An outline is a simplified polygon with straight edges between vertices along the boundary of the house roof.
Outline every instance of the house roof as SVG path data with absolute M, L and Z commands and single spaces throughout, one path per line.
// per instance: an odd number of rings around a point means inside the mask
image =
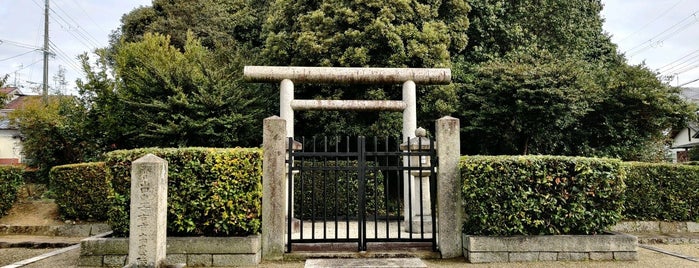
M 12 100 L 3 107 L 3 109 L 12 110 L 14 110 L 20 108 L 24 106 L 24 104 L 33 99 L 39 99 L 43 96 L 38 96 L 32 95 L 30 96 L 26 95 L 22 95 Z
M 19 91 L 19 89 L 15 87 L 2 87 L 4 88 L 0 88 L 0 93 L 5 94 L 9 94 L 14 92 L 15 91 Z

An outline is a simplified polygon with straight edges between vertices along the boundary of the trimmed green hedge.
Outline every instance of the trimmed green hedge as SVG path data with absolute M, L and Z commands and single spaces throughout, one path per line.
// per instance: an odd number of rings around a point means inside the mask
M 0 166 L 0 217 L 5 215 L 12 206 L 16 199 L 18 190 L 23 183 L 23 175 L 25 167 L 21 166 Z
M 259 233 L 261 228 L 262 164 L 262 150 L 241 148 L 225 149 L 200 148 L 164 149 L 156 148 L 143 148 L 145 149 L 123 150 L 108 153 L 105 157 L 105 161 L 112 177 L 112 190 L 109 195 L 109 199 L 112 203 L 108 213 L 108 221 L 117 236 L 128 236 L 129 220 L 131 162 L 149 153 L 156 155 L 168 161 L 168 235 L 177 236 L 203 235 L 208 236 L 235 236 Z
M 625 186 L 623 180 L 625 175 L 620 161 L 609 159 L 548 156 L 467 156 L 461 158 L 460 166 L 463 183 L 462 192 L 465 208 L 465 220 L 463 232 L 467 234 L 500 236 L 523 235 L 595 234 L 604 232 L 608 227 L 618 222 L 621 218 Z
M 624 217 L 631 220 L 653 220 L 676 221 L 692 221 L 699 222 L 699 166 L 671 164 L 645 163 L 624 163 L 628 170 L 626 198 Z
M 96 221 L 102 221 L 107 219 L 105 212 L 109 209 L 109 202 L 105 197 L 108 195 L 110 186 L 106 167 L 104 162 L 95 162 L 93 163 L 85 163 L 65 165 L 53 167 L 50 171 L 49 179 L 50 187 L 54 192 L 55 196 L 55 202 L 59 209 L 60 216 L 64 219 Z

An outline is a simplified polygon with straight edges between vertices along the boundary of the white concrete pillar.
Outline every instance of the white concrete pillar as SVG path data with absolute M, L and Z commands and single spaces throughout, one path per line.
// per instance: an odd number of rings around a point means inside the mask
M 417 126 L 417 116 L 416 93 L 416 84 L 410 80 L 403 83 L 402 92 L 402 98 L 405 103 L 406 107 L 403 111 L 403 117 L 402 140 L 403 142 L 407 142 L 410 137 L 414 137 Z M 416 193 L 416 187 L 420 185 L 415 185 L 410 172 L 404 171 L 404 221 L 407 225 L 411 221 L 415 208 L 419 206 L 419 203 L 411 202 L 410 197 L 411 196 L 410 192 Z M 403 160 L 406 166 L 408 163 L 408 158 L 406 155 Z M 412 204 L 412 212 L 411 209 L 410 204 Z
M 292 81 L 288 79 L 283 79 L 280 84 L 280 117 L 286 121 L 286 137 L 294 137 L 294 112 L 291 106 L 291 103 L 294 98 L 294 85 Z

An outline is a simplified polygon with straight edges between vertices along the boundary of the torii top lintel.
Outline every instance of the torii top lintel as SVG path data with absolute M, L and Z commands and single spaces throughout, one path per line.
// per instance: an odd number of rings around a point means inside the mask
M 279 82 L 285 79 L 289 79 L 295 83 L 320 83 L 343 84 L 400 84 L 408 81 L 412 81 L 417 84 L 428 85 L 447 84 L 451 83 L 451 70 L 448 68 L 376 68 L 354 67 L 308 67 L 286 66 L 244 66 L 244 79 L 249 82 Z

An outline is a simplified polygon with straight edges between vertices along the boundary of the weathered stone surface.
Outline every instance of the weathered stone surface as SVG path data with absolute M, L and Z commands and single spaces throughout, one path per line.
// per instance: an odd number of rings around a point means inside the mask
M 462 249 L 464 245 L 462 240 L 461 229 L 463 210 L 461 206 L 461 184 L 460 171 L 458 165 L 460 154 L 460 124 L 458 119 L 451 117 L 444 117 L 437 120 L 436 129 L 437 148 L 439 171 L 437 175 L 437 221 L 439 233 L 437 242 L 443 258 L 453 258 L 462 256 Z
M 558 257 L 558 253 L 556 252 L 539 252 L 539 261 L 556 261 Z
M 185 254 L 167 254 L 166 257 L 166 263 L 169 264 L 186 264 L 187 262 L 187 255 Z
M 287 122 L 281 118 L 274 116 L 264 119 L 263 127 L 263 149 L 264 153 L 263 170 L 262 233 L 261 241 L 262 249 L 262 257 L 267 260 L 281 260 L 285 249 L 285 239 L 286 229 L 284 225 L 286 216 L 286 199 L 287 195 L 285 170 L 286 152 L 285 148 L 287 141 L 286 128 Z
M 289 79 L 298 83 L 330 83 L 353 84 L 396 84 L 411 80 L 418 84 L 449 84 L 451 81 L 451 70 L 447 68 L 370 68 L 348 67 L 307 67 L 285 66 L 244 66 L 244 80 L 251 82 L 278 82 L 285 79 Z
M 122 267 L 126 264 L 126 260 L 127 256 L 125 255 L 105 255 L 103 259 L 104 266 L 109 267 Z
M 659 222 L 655 221 L 626 221 L 624 222 L 620 222 L 610 228 L 611 231 L 626 233 L 633 232 L 657 232 L 660 230 L 659 226 Z
M 137 266 L 158 267 L 166 258 L 167 197 L 167 161 L 152 154 L 148 154 L 132 162 L 131 181 L 130 227 L 128 264 Z
M 614 260 L 627 261 L 634 261 L 638 260 L 638 253 L 635 251 L 631 252 L 614 252 Z
M 230 267 L 249 266 L 253 266 L 259 264 L 261 257 L 261 253 L 255 254 L 213 254 L 213 266 L 218 267 Z
M 129 246 L 127 238 L 88 238 L 81 241 L 81 256 L 105 255 L 120 254 L 124 255 L 128 254 L 128 246 Z
M 310 259 L 306 260 L 305 267 L 308 268 L 320 268 L 343 267 L 397 267 L 420 268 L 427 267 L 425 263 L 419 258 L 360 258 L 356 259 Z
M 659 224 L 660 232 L 663 233 L 672 233 L 685 232 L 687 231 L 686 224 L 683 222 L 668 222 L 660 221 Z
M 470 252 L 466 257 L 469 262 L 474 263 L 480 263 L 501 262 L 509 262 L 509 252 Z
M 604 251 L 634 251 L 637 243 L 637 237 L 621 234 L 615 235 L 569 235 L 547 236 L 529 236 L 495 237 L 471 236 L 464 237 L 464 243 L 469 243 L 466 247 L 473 251 L 483 252 L 488 251 L 520 252 L 533 251 L 583 252 Z
M 78 266 L 87 267 L 101 267 L 103 264 L 103 256 L 80 256 L 79 260 L 78 261 Z
M 539 259 L 539 252 L 515 252 L 513 253 L 509 253 L 509 262 L 521 262 L 538 261 Z
M 167 254 L 183 254 L 187 253 L 196 254 L 200 253 L 211 254 L 226 254 L 249 253 L 255 253 L 259 252 L 261 247 L 259 235 L 251 235 L 253 236 L 241 237 L 170 237 L 167 241 Z
M 687 231 L 690 232 L 699 232 L 699 223 L 695 222 L 687 222 Z
M 590 252 L 589 255 L 590 260 L 596 261 L 607 260 L 612 260 L 614 259 L 614 255 L 613 252 Z
M 558 260 L 561 261 L 578 261 L 589 260 L 589 253 L 585 252 L 559 252 L 558 255 Z
M 187 266 L 190 267 L 197 267 L 199 266 L 208 267 L 212 266 L 213 261 L 212 259 L 212 255 L 210 254 L 188 254 L 187 261 Z

